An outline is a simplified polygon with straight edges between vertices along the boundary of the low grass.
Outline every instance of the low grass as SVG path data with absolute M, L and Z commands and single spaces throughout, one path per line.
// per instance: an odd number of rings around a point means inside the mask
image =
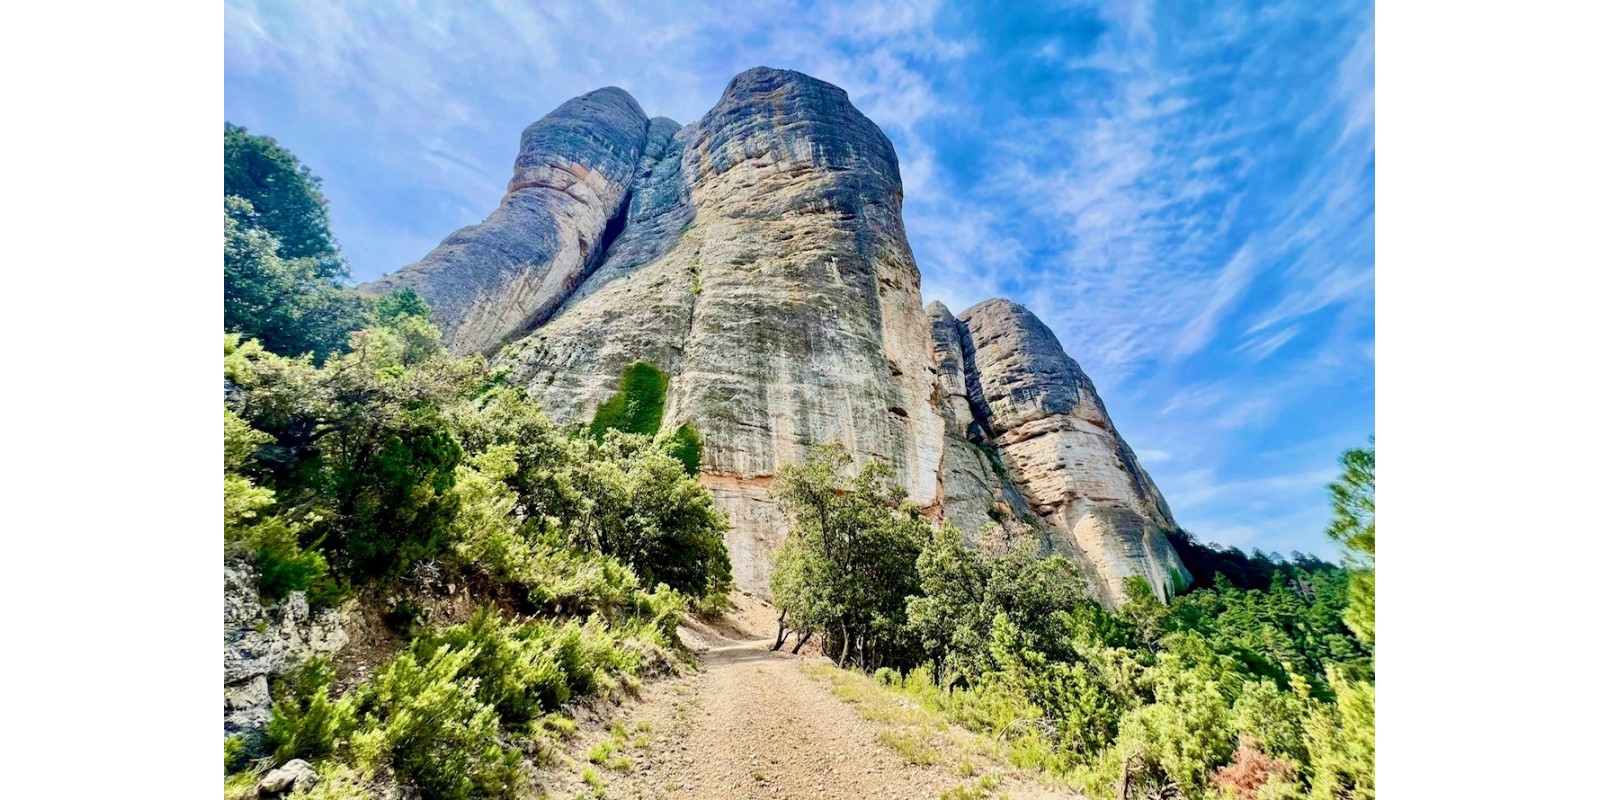
M 904 677 L 882 669 L 875 677 L 817 662 L 802 667 L 807 676 L 829 685 L 836 696 L 853 707 L 864 719 L 881 725 L 877 739 L 909 764 L 940 767 L 968 781 L 941 796 L 953 800 L 988 797 L 998 789 L 1006 774 L 1019 770 L 1028 777 L 1052 784 L 1059 783 L 1040 772 L 1040 754 L 1049 750 L 1034 734 L 1001 738 L 961 723 L 964 717 L 987 723 L 992 716 L 1009 717 L 1020 710 L 983 708 L 994 700 L 953 699 L 918 672 Z
M 1000 781 L 995 774 L 987 774 L 975 781 L 958 786 L 941 793 L 940 800 L 981 800 L 988 797 L 998 788 Z

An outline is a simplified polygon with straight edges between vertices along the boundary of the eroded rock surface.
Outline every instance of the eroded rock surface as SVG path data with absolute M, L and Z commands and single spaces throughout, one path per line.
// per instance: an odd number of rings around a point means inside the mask
M 801 459 L 813 444 L 838 440 L 857 457 L 888 460 L 917 503 L 934 504 L 944 423 L 933 404 L 934 387 L 917 271 L 902 229 L 899 166 L 887 137 L 851 105 L 842 90 L 798 73 L 758 68 L 735 77 L 719 102 L 703 119 L 668 136 L 653 132 L 627 224 L 595 274 L 548 323 L 497 356 L 559 422 L 581 422 L 614 390 L 625 365 L 646 360 L 672 375 L 664 428 L 692 420 L 704 437 L 703 475 L 734 525 L 729 544 L 738 583 L 764 589 L 771 555 L 785 528 L 767 488 L 779 465 Z
M 1097 578 L 1104 596 L 1114 601 L 1123 600 L 1122 581 L 1131 576 L 1145 577 L 1162 598 L 1176 592 L 1175 580 L 1187 581 L 1190 576 L 1165 535 L 1176 527 L 1166 502 L 1125 441 L 1115 429 L 1090 379 L 1064 351 L 1052 331 L 1024 307 L 996 298 L 965 311 L 959 318 L 967 391 L 974 419 L 997 449 L 1009 476 L 1037 515 L 1048 523 L 1053 544 L 1070 552 Z
M 331 611 L 313 615 L 303 592 L 294 592 L 277 605 L 262 604 L 253 567 L 243 563 L 224 564 L 224 736 L 259 737 L 271 715 L 270 680 L 313 654 L 336 652 L 349 641 L 341 614 Z
M 627 92 L 609 86 L 569 101 L 523 131 L 514 173 L 500 206 L 483 223 L 456 231 L 420 261 L 363 288 L 379 294 L 410 286 L 429 301 L 449 349 L 459 354 L 491 351 L 507 338 L 542 323 L 599 263 L 645 147 L 648 118 Z
M 757 68 L 735 77 L 711 112 L 688 126 L 646 116 L 626 93 L 607 88 L 569 102 L 527 130 L 506 201 L 484 224 L 455 233 L 422 261 L 368 288 L 377 292 L 412 285 L 429 303 L 454 352 L 488 351 L 561 424 L 583 424 L 614 391 L 627 364 L 645 360 L 671 376 L 663 429 L 693 421 L 704 439 L 701 477 L 731 520 L 728 542 L 736 583 L 761 595 L 788 524 L 769 491 L 779 465 L 802 460 L 811 446 L 838 441 L 857 461 L 886 460 L 914 502 L 973 536 L 992 521 L 1016 530 L 1044 529 L 1050 543 L 1077 556 L 1108 598 L 1117 599 L 1125 575 L 1144 575 L 1161 591 L 1184 569 L 1162 534 L 1173 526 L 1164 502 L 1110 423 L 1092 386 L 1043 325 L 1019 306 L 992 300 L 956 318 L 940 304 L 922 309 L 919 273 L 904 233 L 899 167 L 893 146 L 838 87 L 792 71 Z

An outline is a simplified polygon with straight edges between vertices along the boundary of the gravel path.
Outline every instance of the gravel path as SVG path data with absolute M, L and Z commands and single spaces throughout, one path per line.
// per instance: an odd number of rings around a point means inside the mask
M 699 657 L 700 670 L 680 677 L 650 682 L 642 694 L 606 717 L 586 723 L 566 749 L 573 769 L 536 772 L 535 795 L 655 800 L 662 797 L 737 800 L 748 798 L 874 798 L 930 800 L 958 787 L 977 788 L 971 771 L 963 777 L 949 764 L 929 766 L 914 764 L 879 740 L 885 723 L 870 720 L 835 694 L 830 679 L 812 677 L 827 660 L 817 655 L 772 652 L 763 630 L 776 628 L 776 618 L 765 605 L 747 597 L 716 625 L 689 620 L 679 633 Z M 993 773 L 994 785 L 965 796 L 1003 798 L 1067 798 L 1079 795 L 1042 785 L 991 760 L 974 757 L 983 773 Z M 953 726 L 939 738 L 946 745 L 971 751 L 972 735 Z M 582 769 L 590 773 L 587 785 L 578 778 Z
M 763 640 L 709 649 L 701 655 L 702 671 L 646 700 L 632 717 L 633 725 L 645 720 L 658 737 L 635 761 L 632 770 L 612 783 L 606 795 L 619 797 L 726 798 L 801 798 L 826 797 L 935 798 L 961 780 L 936 768 L 905 765 L 901 756 L 877 742 L 877 729 L 833 695 L 828 687 L 805 676 L 799 669 L 806 657 L 768 651 L 770 643 Z

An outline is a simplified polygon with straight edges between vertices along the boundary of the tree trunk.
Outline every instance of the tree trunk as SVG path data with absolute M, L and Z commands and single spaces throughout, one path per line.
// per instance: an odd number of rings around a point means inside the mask
M 801 635 L 791 652 L 794 654 L 799 654 L 801 650 L 811 637 L 812 633 L 808 631 Z
M 775 651 L 779 650 L 783 645 L 787 639 L 788 633 L 784 623 L 787 612 L 785 608 L 780 614 L 778 621 L 778 632 L 776 641 L 770 650 Z

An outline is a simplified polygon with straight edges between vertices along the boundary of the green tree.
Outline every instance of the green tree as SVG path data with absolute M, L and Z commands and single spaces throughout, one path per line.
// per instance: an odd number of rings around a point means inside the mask
M 326 540 L 328 556 L 364 575 L 404 570 L 416 560 L 432 557 L 444 549 L 458 500 L 453 491 L 455 469 L 464 456 L 443 410 L 487 381 L 482 360 L 433 359 L 408 367 L 406 346 L 395 333 L 379 326 L 353 336 L 354 349 L 316 368 L 308 358 L 292 359 L 274 355 L 249 342 L 225 354 L 225 376 L 236 389 L 228 405 L 257 429 L 274 437 L 274 444 L 260 448 L 274 489 L 303 517 L 317 521 L 305 534 Z
M 336 280 L 346 278 L 346 269 L 329 226 L 328 204 L 320 189 L 320 180 L 289 151 L 270 138 L 251 134 L 242 127 L 225 122 L 224 141 L 224 195 L 246 200 L 260 216 L 260 227 L 280 242 L 280 253 L 285 260 L 309 259 L 320 277 Z
M 1375 445 L 1347 451 L 1341 457 L 1342 472 L 1338 481 L 1329 486 L 1335 515 L 1327 530 L 1327 536 L 1345 547 L 1347 565 L 1350 571 L 1349 605 L 1344 615 L 1345 622 L 1366 645 L 1375 644 Z
M 580 541 L 628 564 L 648 586 L 659 582 L 695 597 L 721 596 L 731 587 L 731 565 L 723 537 L 728 522 L 714 506 L 710 493 L 685 471 L 683 465 L 659 443 L 640 435 L 610 430 L 601 442 L 578 442 L 574 484 L 590 501 L 574 530 Z
M 783 610 L 785 623 L 804 634 L 823 634 L 825 650 L 840 663 L 872 668 L 907 663 L 916 645 L 905 632 L 906 599 L 918 592 L 916 561 L 932 530 L 914 507 L 905 503 L 905 490 L 893 484 L 888 466 L 878 460 L 867 463 L 853 479 L 843 478 L 849 459 L 841 446 L 831 444 L 814 448 L 806 463 L 780 467 L 774 493 L 795 522 L 778 555 L 771 581 L 775 603 Z
M 1091 604 L 1086 585 L 1076 567 L 1062 556 L 1042 557 L 1034 540 L 1009 541 L 1001 527 L 991 524 L 981 535 L 982 549 L 967 545 L 958 531 L 947 525 L 938 530 L 916 560 L 920 594 L 907 600 L 908 629 L 920 638 L 921 645 L 934 664 L 939 682 L 975 684 L 983 674 L 996 668 L 990 653 L 991 630 L 997 615 L 1006 615 L 1022 647 L 1059 657 L 1064 651 L 1060 627 L 1054 616 L 1057 612 L 1072 614 Z
M 288 355 L 315 353 L 319 359 L 342 349 L 350 331 L 362 325 L 362 304 L 358 295 L 340 288 L 319 272 L 314 260 L 286 258 L 280 252 L 278 238 L 260 226 L 252 203 L 240 197 L 226 197 L 224 221 L 224 329 L 260 339 L 269 350 Z

